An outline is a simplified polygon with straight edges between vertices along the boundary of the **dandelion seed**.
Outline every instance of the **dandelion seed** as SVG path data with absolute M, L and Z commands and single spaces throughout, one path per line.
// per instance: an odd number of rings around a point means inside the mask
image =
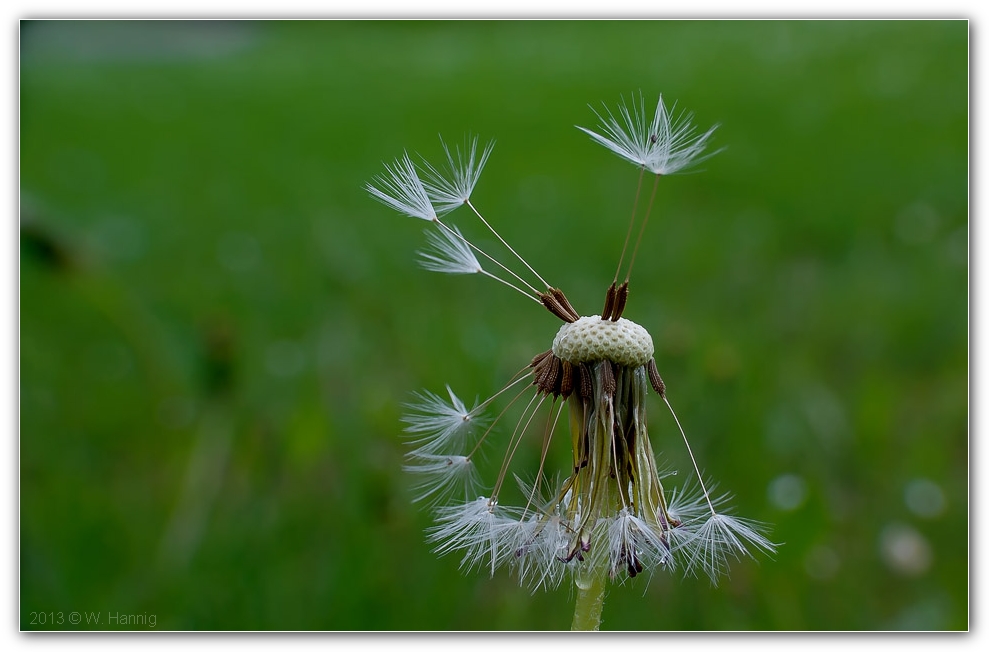
M 450 402 L 428 391 L 415 395 L 419 401 L 405 405 L 408 411 L 401 419 L 407 424 L 405 431 L 415 438 L 412 443 L 420 447 L 415 451 L 421 455 L 436 455 L 451 454 L 462 449 L 466 444 L 467 436 L 476 429 L 485 427 L 487 422 L 481 416 L 482 406 L 475 405 L 472 409 L 468 410 L 462 400 L 457 397 L 449 386 L 447 386 Z
M 691 123 L 692 114 L 682 114 L 672 118 L 660 95 L 652 120 L 647 118 L 643 96 L 640 91 L 637 103 L 633 95 L 631 106 L 623 98 L 618 107 L 618 117 L 605 106 L 606 117 L 595 111 L 600 123 L 601 133 L 577 126 L 595 141 L 622 158 L 640 167 L 639 185 L 636 194 L 636 199 L 614 278 L 613 289 L 620 294 L 626 291 L 631 272 L 652 208 L 660 176 L 671 175 L 712 156 L 722 150 L 702 154 L 718 124 L 700 135 Z M 623 286 L 617 288 L 617 282 L 636 220 L 639 196 L 642 185 L 642 175 L 647 169 L 656 176 L 646 210 L 633 251 Z M 610 307 L 607 302 L 603 315 L 609 315 Z M 619 306 L 615 319 L 622 313 Z
M 709 576 L 713 584 L 717 584 L 719 577 L 727 571 L 728 556 L 738 559 L 745 557 L 753 557 L 750 546 L 767 553 L 774 553 L 777 547 L 761 533 L 765 525 L 756 521 L 738 518 L 724 513 L 713 513 L 690 538 L 683 542 L 679 547 L 686 557 L 686 571 L 694 575 L 699 569 Z
M 682 112 L 675 117 L 667 110 L 661 95 L 651 121 L 646 119 L 644 100 L 640 92 L 637 107 L 634 103 L 631 108 L 622 100 L 618 109 L 619 118 L 605 106 L 606 117 L 595 110 L 595 115 L 600 119 L 602 135 L 581 126 L 577 128 L 618 156 L 657 175 L 671 175 L 717 154 L 721 149 L 701 156 L 718 124 L 701 134 L 691 123 L 692 114 Z

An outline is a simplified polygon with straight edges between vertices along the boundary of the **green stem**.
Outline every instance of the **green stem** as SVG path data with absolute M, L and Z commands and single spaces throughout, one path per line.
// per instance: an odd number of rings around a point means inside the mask
M 597 573 L 577 579 L 576 583 L 578 591 L 571 631 L 599 631 L 605 592 L 605 578 Z

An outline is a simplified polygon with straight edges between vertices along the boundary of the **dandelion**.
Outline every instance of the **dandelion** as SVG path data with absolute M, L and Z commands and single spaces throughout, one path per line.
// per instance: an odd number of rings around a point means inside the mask
M 638 103 L 619 105 L 618 117 L 608 109 L 599 134 L 583 128 L 596 142 L 642 168 L 624 247 L 600 315 L 580 316 L 561 289 L 551 286 L 486 220 L 470 198 L 492 151 L 491 143 L 479 151 L 476 136 L 452 151 L 443 140 L 444 165 L 414 164 L 407 153 L 366 188 L 372 196 L 398 212 L 433 223 L 419 262 L 430 271 L 488 276 L 535 301 L 562 321 L 549 349 L 532 357 L 496 394 L 469 409 L 448 387 L 449 401 L 427 391 L 419 395 L 404 418 L 413 448 L 407 455 L 406 468 L 416 479 L 417 499 L 430 506 L 436 519 L 427 536 L 439 554 L 459 554 L 463 569 L 482 569 L 491 574 L 506 566 L 531 589 L 552 589 L 570 580 L 578 588 L 573 629 L 598 629 L 607 582 L 624 582 L 665 569 L 681 569 L 687 575 L 707 574 L 713 583 L 728 570 L 730 560 L 753 556 L 754 551 L 772 554 L 777 546 L 765 537 L 763 524 L 731 515 L 725 495 L 713 496 L 714 484 L 704 480 L 685 433 L 671 405 L 655 361 L 653 340 L 645 328 L 624 317 L 632 268 L 655 197 L 655 183 L 622 284 L 617 283 L 636 217 L 643 173 L 648 169 L 659 180 L 713 154 L 703 154 L 715 127 L 698 135 L 686 114 L 673 118 L 661 98 L 650 120 L 640 94 Z M 666 491 L 646 424 L 650 390 L 664 402 L 673 417 L 694 469 L 695 481 Z M 462 205 L 489 230 L 521 269 L 515 270 L 473 244 L 444 217 Z M 531 482 L 508 483 L 513 461 L 521 448 L 539 450 L 538 466 Z M 497 440 L 505 451 L 492 484 L 481 483 L 480 451 Z M 570 465 L 551 481 L 551 449 L 569 445 Z M 499 427 L 510 412 L 516 417 L 513 428 Z M 497 415 L 490 419 L 482 415 L 498 404 Z M 483 268 L 479 259 L 492 263 L 493 273 Z

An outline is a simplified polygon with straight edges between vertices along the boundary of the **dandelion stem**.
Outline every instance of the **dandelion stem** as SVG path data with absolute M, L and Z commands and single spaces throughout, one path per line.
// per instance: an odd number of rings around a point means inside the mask
M 591 573 L 586 576 L 575 581 L 578 591 L 571 631 L 599 631 L 605 593 L 605 583 L 603 575 L 599 573 Z
M 525 260 L 525 259 L 514 250 L 482 216 L 468 198 L 465 202 L 475 214 L 505 247 L 521 261 L 536 278 L 548 288 L 551 287 Z

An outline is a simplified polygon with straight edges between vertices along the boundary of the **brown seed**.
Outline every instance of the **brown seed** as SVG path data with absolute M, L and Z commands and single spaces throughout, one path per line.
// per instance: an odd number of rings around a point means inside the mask
M 535 367 L 544 359 L 548 356 L 553 354 L 552 349 L 550 349 L 533 357 L 529 367 Z
M 554 355 L 546 358 L 541 362 L 537 371 L 536 383 L 540 391 L 548 394 L 555 393 L 557 379 L 559 376 L 561 368 L 561 360 Z
M 579 372 L 579 394 L 582 399 L 588 400 L 592 398 L 593 394 L 593 378 L 590 369 L 587 365 L 588 364 L 581 362 L 577 368 Z
M 562 320 L 567 323 L 574 323 L 579 317 L 568 304 L 561 303 L 557 295 L 552 292 L 556 289 L 551 288 L 550 292 L 537 294 L 544 306 L 553 314 Z
M 550 288 L 549 291 L 557 300 L 571 319 L 570 323 L 577 321 L 580 317 L 568 300 L 562 290 L 555 288 Z
M 613 282 L 609 287 L 606 294 L 605 304 L 601 314 L 601 319 L 604 320 L 610 319 L 614 308 L 616 296 L 616 284 Z
M 665 398 L 665 385 L 659 374 L 654 358 L 650 360 L 647 366 L 647 370 L 651 386 L 661 397 Z
M 560 382 L 559 393 L 564 398 L 568 398 L 573 391 L 574 381 L 574 368 L 573 364 L 567 361 L 562 361 L 562 372 Z
M 617 322 L 621 316 L 625 308 L 628 296 L 628 281 L 624 281 L 622 285 L 617 288 L 615 303 L 611 317 L 611 320 Z

